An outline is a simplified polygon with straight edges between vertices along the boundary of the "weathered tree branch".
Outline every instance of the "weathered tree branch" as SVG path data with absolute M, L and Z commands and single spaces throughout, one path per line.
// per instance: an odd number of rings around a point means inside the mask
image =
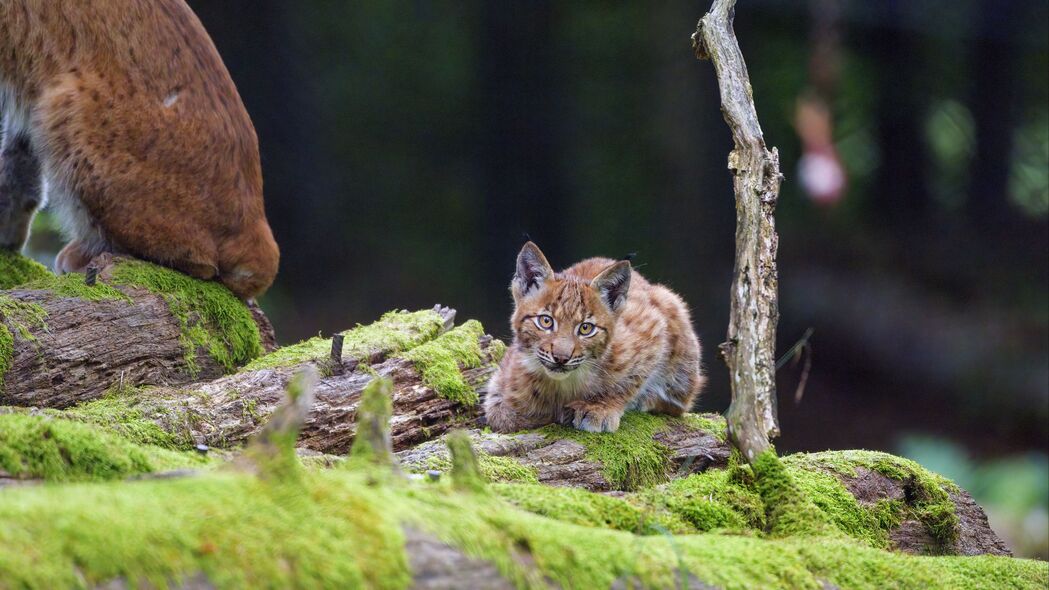
M 769 439 L 779 434 L 775 384 L 775 340 L 778 317 L 776 256 L 778 241 L 773 216 L 781 180 L 777 149 L 767 149 L 755 108 L 747 69 L 732 28 L 735 0 L 717 0 L 698 24 L 692 39 L 697 58 L 712 60 L 717 74 L 724 117 L 732 133 L 735 146 L 728 159 L 728 167 L 732 171 L 737 213 L 736 252 L 727 341 L 719 347 L 731 373 L 732 403 L 726 415 L 731 440 L 751 462 L 770 446 Z

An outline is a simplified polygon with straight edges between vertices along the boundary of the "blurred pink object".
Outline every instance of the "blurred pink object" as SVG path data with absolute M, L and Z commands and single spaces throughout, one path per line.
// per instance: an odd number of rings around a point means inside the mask
M 847 184 L 847 177 L 842 161 L 833 143 L 831 113 L 822 100 L 810 95 L 799 98 L 795 120 L 795 125 L 803 146 L 803 154 L 798 163 L 798 175 L 803 189 L 808 197 L 818 205 L 831 206 L 842 200 Z

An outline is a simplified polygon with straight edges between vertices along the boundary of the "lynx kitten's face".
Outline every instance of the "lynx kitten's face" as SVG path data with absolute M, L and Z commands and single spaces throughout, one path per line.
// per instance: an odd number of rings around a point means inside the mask
M 519 257 L 517 271 L 512 286 L 516 307 L 512 322 L 517 342 L 524 353 L 525 367 L 534 374 L 557 381 L 584 380 L 593 370 L 599 370 L 599 362 L 610 342 L 620 307 L 629 285 L 630 268 L 627 263 L 615 264 L 592 282 L 571 274 L 554 272 L 540 251 L 532 245 L 527 245 Z
M 589 284 L 569 279 L 551 277 L 531 296 L 521 301 L 514 319 L 516 335 L 523 348 L 531 354 L 528 364 L 533 373 L 544 373 L 547 377 L 557 380 L 567 379 L 576 371 L 588 372 L 603 355 L 615 324 L 615 316 L 600 300 L 598 293 Z

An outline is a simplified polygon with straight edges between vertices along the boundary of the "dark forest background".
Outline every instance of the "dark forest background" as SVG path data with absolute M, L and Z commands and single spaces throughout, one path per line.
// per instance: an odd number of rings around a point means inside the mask
M 282 249 L 281 275 L 262 303 L 285 343 L 371 321 L 390 308 L 421 308 L 444 302 L 508 339 L 512 264 L 526 231 L 559 267 L 588 256 L 634 253 L 641 272 L 678 290 L 691 304 L 712 381 L 699 410 L 721 412 L 729 402 L 727 373 L 715 353 L 727 326 L 735 211 L 726 159 L 732 141 L 721 118 L 713 68 L 694 59 L 688 39 L 708 2 L 487 2 L 296 0 L 190 0 L 220 50 L 254 121 L 261 143 L 269 219 Z M 803 364 L 786 364 L 780 372 L 781 451 L 863 447 L 906 454 L 954 478 L 987 505 L 994 525 L 1022 554 L 1049 557 L 1049 37 L 1049 3 L 1044 0 L 746 0 L 737 7 L 736 25 L 767 140 L 779 148 L 786 177 L 779 206 L 781 303 L 780 350 L 785 353 L 810 327 L 812 368 L 803 398 L 793 399 Z M 848 181 L 843 191 L 812 192 L 799 183 L 799 162 L 806 154 L 839 164 Z M 797 109 L 814 98 L 829 107 L 829 136 L 813 143 Z M 42 215 L 31 248 L 42 259 L 59 246 Z

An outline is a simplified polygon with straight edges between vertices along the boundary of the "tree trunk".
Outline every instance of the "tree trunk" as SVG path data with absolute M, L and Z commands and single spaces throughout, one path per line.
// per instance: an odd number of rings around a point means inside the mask
M 726 416 L 730 438 L 750 462 L 770 447 L 769 439 L 779 434 L 775 385 L 775 342 L 778 317 L 776 256 L 778 241 L 773 216 L 781 180 L 777 149 L 767 150 L 754 105 L 748 73 L 732 28 L 735 0 L 717 0 L 708 14 L 701 19 L 692 38 L 696 57 L 713 61 L 719 82 L 723 115 L 732 133 L 735 149 L 729 154 L 728 167 L 732 171 L 737 213 L 736 250 L 728 339 L 719 347 L 731 373 L 732 402 Z

